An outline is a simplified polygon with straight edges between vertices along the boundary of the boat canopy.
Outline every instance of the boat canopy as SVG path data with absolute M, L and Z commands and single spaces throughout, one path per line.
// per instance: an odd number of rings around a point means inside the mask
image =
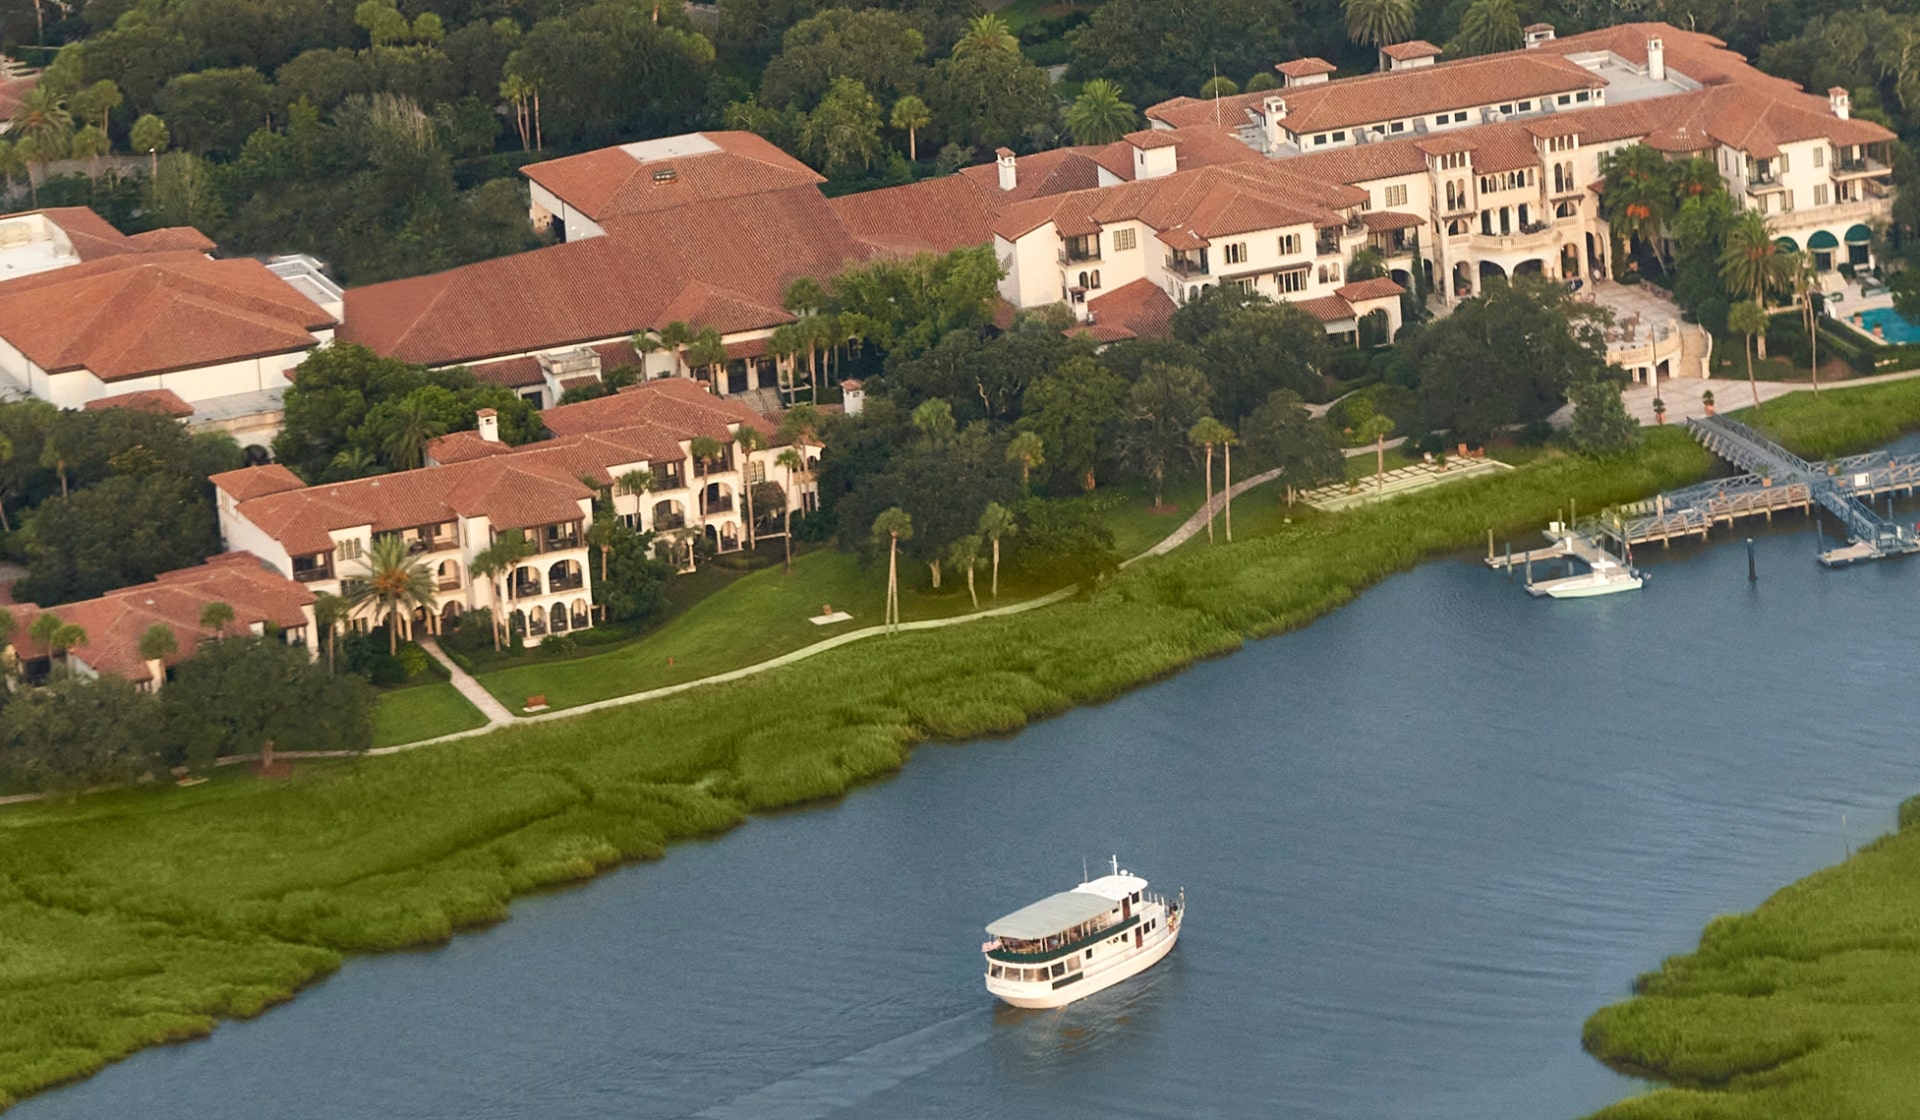
M 1077 890 L 1052 895 L 1005 916 L 988 925 L 987 932 L 996 937 L 1019 941 L 1041 940 L 1087 922 L 1115 908 L 1116 901 L 1090 893 Z

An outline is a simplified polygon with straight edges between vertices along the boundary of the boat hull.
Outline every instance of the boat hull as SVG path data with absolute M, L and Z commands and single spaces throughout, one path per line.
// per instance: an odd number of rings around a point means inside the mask
M 1585 576 L 1575 576 L 1567 579 L 1537 582 L 1527 588 L 1532 595 L 1559 599 L 1586 598 L 1642 589 L 1643 579 L 1635 575 L 1601 580 Z
M 1095 972 L 1085 974 L 1082 980 L 1057 989 L 1030 983 L 1010 983 L 989 977 L 986 982 L 989 992 L 1012 1006 L 1035 1009 L 1058 1008 L 1114 986 L 1143 972 L 1164 958 L 1177 942 L 1180 931 L 1178 925 L 1169 928 L 1163 938 L 1131 955 L 1117 960 Z

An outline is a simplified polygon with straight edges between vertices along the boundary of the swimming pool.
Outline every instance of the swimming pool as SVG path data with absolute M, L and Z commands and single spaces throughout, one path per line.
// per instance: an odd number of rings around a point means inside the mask
M 1892 344 L 1901 344 L 1920 341 L 1920 327 L 1904 319 L 1891 306 L 1860 311 L 1862 324 L 1868 333 L 1872 333 L 1876 326 L 1881 327 L 1885 342 Z

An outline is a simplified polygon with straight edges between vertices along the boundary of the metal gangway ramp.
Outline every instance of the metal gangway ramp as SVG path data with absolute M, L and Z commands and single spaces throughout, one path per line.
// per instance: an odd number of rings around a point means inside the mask
M 1741 422 L 1719 416 L 1687 420 L 1689 431 L 1709 450 L 1739 468 L 1800 499 L 1817 502 L 1840 518 L 1852 538 L 1846 547 L 1822 553 L 1821 561 L 1829 566 L 1920 551 L 1920 533 L 1878 514 L 1859 496 L 1887 490 L 1886 468 L 1862 471 L 1857 468 L 1878 465 L 1877 457 L 1867 456 L 1827 463 L 1810 463 Z

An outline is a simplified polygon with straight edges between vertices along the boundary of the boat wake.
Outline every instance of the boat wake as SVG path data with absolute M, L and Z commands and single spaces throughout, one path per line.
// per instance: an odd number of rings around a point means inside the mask
M 992 1012 L 981 1007 L 855 1053 L 837 1061 L 809 1069 L 694 1114 L 693 1120 L 819 1120 L 886 1090 L 986 1043 L 992 1032 Z

